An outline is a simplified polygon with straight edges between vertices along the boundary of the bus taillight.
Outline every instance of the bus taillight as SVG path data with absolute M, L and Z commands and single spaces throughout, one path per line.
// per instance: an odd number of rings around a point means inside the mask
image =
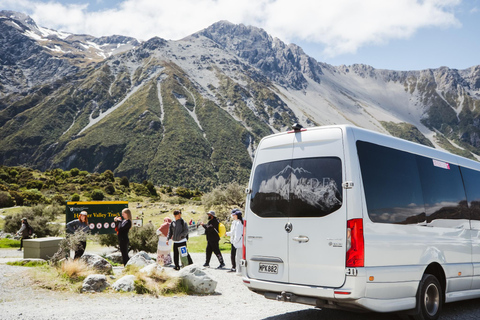
M 347 221 L 347 244 L 346 263 L 346 267 L 364 267 L 364 246 L 363 223 L 363 219 L 353 219 Z

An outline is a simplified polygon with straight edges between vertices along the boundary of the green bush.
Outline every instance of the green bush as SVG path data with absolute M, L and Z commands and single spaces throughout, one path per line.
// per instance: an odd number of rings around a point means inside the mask
M 130 184 L 128 178 L 125 176 L 123 176 L 120 181 L 120 185 L 122 185 L 128 188 L 129 188 Z
M 70 175 L 73 177 L 75 177 L 79 175 L 80 170 L 78 168 L 74 168 L 70 170 Z
M 129 233 L 130 247 L 134 252 L 143 251 L 153 253 L 157 251 L 158 240 L 158 236 L 156 234 L 156 228 L 151 224 L 147 224 L 141 227 L 132 227 Z
M 112 183 L 108 183 L 106 187 L 104 189 L 107 194 L 112 195 L 115 193 L 115 188 L 113 184 Z
M 182 187 L 178 187 L 175 192 L 180 197 L 189 199 L 193 197 L 193 193 L 190 189 Z
M 46 200 L 41 192 L 37 189 L 29 189 L 24 191 L 23 190 L 23 194 L 24 202 L 25 202 L 31 205 L 33 205 L 46 202 Z
M 106 170 L 103 174 L 104 178 L 109 181 L 114 182 L 114 175 L 112 171 L 110 170 Z
M 64 205 L 66 201 L 64 197 L 62 195 L 58 194 L 57 194 L 52 198 L 52 202 L 57 204 Z
M 7 207 L 11 207 L 15 205 L 15 203 L 14 199 L 10 194 L 10 193 L 4 191 L 0 191 L 0 208 Z
M 10 191 L 11 196 L 13 197 L 17 206 L 23 206 L 24 204 L 24 198 L 23 193 L 15 191 Z
M 5 217 L 4 231 L 8 233 L 16 233 L 21 227 L 21 218 L 27 218 L 28 222 L 32 227 L 37 237 L 56 236 L 62 232 L 64 227 L 58 224 L 50 223 L 56 218 L 52 215 L 58 214 L 60 206 L 56 206 L 56 209 L 52 208 L 48 209 L 43 205 L 39 205 L 33 207 L 25 208 L 24 207 L 20 213 L 10 215 Z M 61 210 L 63 213 L 63 208 Z
M 104 199 L 104 194 L 101 190 L 97 189 L 96 189 L 91 192 L 91 196 L 92 200 L 100 201 Z
M 71 198 L 72 201 L 80 201 L 80 195 L 79 195 L 76 193 L 72 195 Z
M 100 245 L 105 246 L 115 247 L 118 249 L 119 249 L 118 238 L 116 234 L 102 234 L 100 235 L 96 235 L 97 239 L 97 241 Z

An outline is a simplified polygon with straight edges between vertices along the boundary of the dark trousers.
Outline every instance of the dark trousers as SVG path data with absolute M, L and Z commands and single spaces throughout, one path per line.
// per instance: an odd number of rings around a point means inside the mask
M 127 238 L 125 239 L 119 239 L 119 243 L 120 249 L 122 255 L 122 259 L 124 266 L 128 263 L 129 259 L 128 250 L 129 252 L 129 239 Z
M 236 253 L 237 249 L 235 248 L 233 244 L 231 244 L 231 257 L 232 269 L 236 269 Z
M 20 251 L 22 249 L 23 245 L 23 240 L 26 239 L 30 239 L 30 237 L 28 236 L 26 237 L 21 237 Z
M 175 243 L 173 244 L 174 258 L 173 257 L 175 267 L 178 268 L 180 267 L 179 262 L 179 248 L 183 246 L 187 247 L 187 242 L 182 242 L 184 243 Z M 193 261 L 189 253 L 187 253 L 188 262 L 189 264 L 193 264 Z
M 86 241 L 80 241 L 79 247 L 78 248 L 75 252 L 74 259 L 77 259 L 81 257 L 85 251 L 86 245 Z
M 217 241 L 213 240 L 215 241 L 207 241 L 206 256 L 206 262 L 207 266 L 210 262 L 210 260 L 212 255 L 212 251 L 216 255 L 220 263 L 222 264 L 224 263 L 223 258 L 220 251 L 219 246 L 219 240 Z

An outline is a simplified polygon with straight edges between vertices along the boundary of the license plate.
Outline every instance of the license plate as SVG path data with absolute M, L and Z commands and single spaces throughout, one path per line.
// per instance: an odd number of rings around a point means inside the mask
M 274 264 L 260 263 L 259 266 L 259 272 L 261 273 L 278 274 L 278 264 Z

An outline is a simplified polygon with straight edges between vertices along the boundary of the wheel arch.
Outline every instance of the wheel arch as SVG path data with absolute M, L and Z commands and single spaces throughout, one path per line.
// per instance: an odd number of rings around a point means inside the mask
M 443 301 L 445 301 L 446 287 L 446 277 L 445 272 L 443 268 L 439 263 L 435 262 L 433 262 L 428 265 L 424 272 L 424 274 L 430 274 L 436 277 L 440 284 L 442 289 L 443 297 Z

